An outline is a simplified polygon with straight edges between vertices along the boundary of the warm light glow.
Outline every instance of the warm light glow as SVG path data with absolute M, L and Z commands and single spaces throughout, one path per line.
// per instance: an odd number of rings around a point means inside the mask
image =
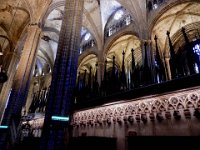
M 3 54 L 2 48 L 0 44 L 0 56 L 4 55 Z
M 4 55 L 3 54 L 2 48 L 0 44 L 0 56 Z

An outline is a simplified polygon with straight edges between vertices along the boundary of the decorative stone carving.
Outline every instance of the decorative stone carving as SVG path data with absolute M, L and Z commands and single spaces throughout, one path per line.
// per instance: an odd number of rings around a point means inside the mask
M 136 122 L 138 122 L 139 123 L 141 119 L 140 116 L 140 114 L 136 114 L 135 118 Z
M 165 115 L 166 119 L 171 119 L 171 114 L 168 110 L 166 113 L 165 111 Z
M 103 123 L 102 119 L 97 119 L 97 122 L 101 127 Z
M 87 123 L 89 127 L 90 125 L 92 127 L 94 124 L 93 120 L 89 120 Z
M 119 125 L 120 124 L 121 126 L 122 122 L 122 121 L 121 117 L 117 117 L 117 121 Z
M 194 116 L 199 119 L 200 119 L 200 108 L 196 108 L 194 112 Z
M 176 120 L 180 120 L 181 118 L 180 112 L 177 110 L 175 110 L 173 114 L 173 115 Z
M 191 113 L 193 113 L 195 117 L 200 119 L 200 98 L 199 100 L 200 89 L 193 89 L 191 90 L 183 90 L 168 94 L 165 94 L 161 96 L 152 96 L 151 98 L 147 98 L 143 97 L 138 100 L 131 100 L 122 103 L 99 107 L 82 111 L 78 111 L 73 114 L 72 125 L 75 124 L 80 125 L 84 122 L 92 121 L 99 125 L 110 125 L 114 123 L 122 124 L 124 121 L 124 124 L 133 124 L 135 118 L 136 123 L 147 123 L 149 118 L 151 122 L 157 120 L 160 122 L 166 119 L 167 120 L 171 119 L 173 114 L 174 119 L 178 120 L 183 119 L 191 119 Z
M 141 114 L 141 119 L 145 125 L 147 122 L 147 115 L 145 114 Z
M 111 123 L 111 119 L 109 118 L 107 118 L 107 124 L 110 125 Z
M 128 124 L 128 118 L 129 117 L 125 116 L 123 118 L 125 124 Z
M 156 115 L 156 118 L 160 123 L 163 119 L 164 121 L 164 118 L 161 112 L 158 112 Z
M 154 113 L 150 113 L 149 116 L 149 117 L 151 121 L 155 121 L 155 117 Z
M 128 120 L 131 125 L 134 121 L 134 120 L 133 116 L 128 116 Z
M 184 112 L 185 117 L 188 119 L 190 119 L 191 118 L 191 114 L 189 109 L 185 109 Z

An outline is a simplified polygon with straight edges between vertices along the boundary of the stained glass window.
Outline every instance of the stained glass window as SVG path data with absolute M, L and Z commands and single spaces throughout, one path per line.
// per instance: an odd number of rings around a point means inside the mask
M 193 49 L 194 53 L 196 53 L 199 57 L 199 61 L 200 59 L 200 43 L 195 45 L 194 45 Z M 195 63 L 195 69 L 196 73 L 199 73 L 199 69 L 197 63 Z
M 196 44 L 193 48 L 193 50 L 199 57 L 200 55 L 200 44 Z
M 117 20 L 118 20 L 123 16 L 124 12 L 121 10 L 119 10 L 119 12 L 118 10 L 114 16 L 114 19 Z

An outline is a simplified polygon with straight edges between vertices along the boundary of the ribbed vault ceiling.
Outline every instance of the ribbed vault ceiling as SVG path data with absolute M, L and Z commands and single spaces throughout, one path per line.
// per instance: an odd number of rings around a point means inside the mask
M 57 48 L 64 10 L 64 0 L 0 0 L 0 43 L 4 50 L 7 50 L 10 44 L 12 44 L 13 50 L 17 45 L 18 41 L 20 41 L 26 33 L 26 27 L 31 23 L 41 22 L 43 35 L 40 41 L 38 56 L 40 67 L 49 66 L 52 68 L 56 55 Z M 139 35 L 142 27 L 144 27 L 146 22 L 146 11 L 145 4 L 146 0 L 85 0 L 82 26 L 88 30 L 93 36 L 97 42 L 97 51 L 101 51 L 104 43 L 104 28 L 109 18 L 118 8 L 123 7 L 129 11 L 133 18 Z M 200 3 L 188 2 L 173 7 L 162 14 L 156 22 L 152 30 L 152 41 L 155 35 L 157 35 L 159 39 L 159 46 L 162 50 L 166 49 L 167 42 L 166 41 L 166 31 L 169 30 L 172 36 L 183 26 L 190 24 L 190 23 L 200 21 Z M 127 35 L 117 39 L 107 51 L 106 57 L 109 59 L 114 55 L 118 56 L 117 60 L 120 65 L 122 61 L 122 49 L 126 52 L 125 57 L 130 60 L 130 48 L 138 49 L 140 42 L 137 36 L 131 35 Z M 141 55 L 135 51 L 136 62 L 141 59 Z M 46 9 L 48 5 L 49 9 Z
M 173 7 L 160 16 L 155 25 L 152 31 L 152 41 L 154 41 L 154 36 L 157 35 L 160 49 L 164 52 L 168 47 L 168 43 L 166 33 L 168 31 L 170 31 L 170 36 L 172 37 L 177 31 L 183 27 L 193 23 L 198 22 L 200 21 L 200 3 L 189 2 L 187 3 L 180 4 L 174 7 Z

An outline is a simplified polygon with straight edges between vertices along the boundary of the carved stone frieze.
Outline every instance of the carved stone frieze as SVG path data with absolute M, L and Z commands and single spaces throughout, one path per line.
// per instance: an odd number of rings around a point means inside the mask
M 143 97 L 136 100 L 134 99 L 128 101 L 122 101 L 116 104 L 111 104 L 81 111 L 78 111 L 73 114 L 73 118 L 71 124 L 78 127 L 83 121 L 87 124 L 91 124 L 91 122 L 97 122 L 97 124 L 102 125 L 106 124 L 108 125 L 114 123 L 122 124 L 124 121 L 124 124 L 141 123 L 147 123 L 147 121 L 156 121 L 161 122 L 164 120 L 174 119 L 176 120 L 185 119 L 189 119 L 192 117 L 198 118 L 200 113 L 199 106 L 200 108 L 200 88 L 194 89 L 177 91 L 168 94 L 164 94 L 161 96 L 154 95 L 151 97 Z

